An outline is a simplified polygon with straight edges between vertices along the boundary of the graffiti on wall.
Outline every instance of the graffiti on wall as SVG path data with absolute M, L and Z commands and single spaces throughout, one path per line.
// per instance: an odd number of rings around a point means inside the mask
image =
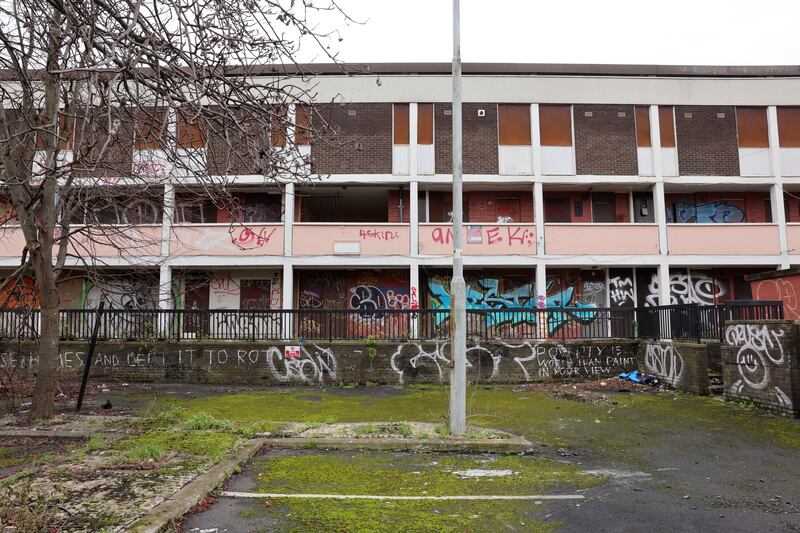
M 538 313 L 534 311 L 537 307 L 535 283 L 527 283 L 501 292 L 499 278 L 484 277 L 474 281 L 469 281 L 466 290 L 466 309 L 471 310 L 509 310 L 508 312 L 487 314 L 486 320 L 488 326 L 503 326 L 536 325 Z M 559 307 L 563 305 L 569 309 L 548 312 L 548 329 L 552 334 L 573 319 L 585 324 L 594 321 L 598 312 L 590 310 L 598 306 L 594 303 L 587 303 L 573 299 L 575 288 L 571 286 L 550 293 L 555 284 L 554 280 L 549 280 L 546 307 Z M 451 309 L 451 300 L 448 282 L 442 278 L 432 277 L 426 282 L 432 309 Z M 435 318 L 437 326 L 447 318 L 446 314 L 438 313 Z M 587 310 L 574 310 L 582 308 Z
M 729 202 L 722 201 L 718 202 L 710 202 L 697 204 L 685 202 L 677 202 L 671 205 L 667 212 L 667 222 L 672 223 L 738 223 L 746 221 L 746 215 L 743 209 Z
M 419 378 L 420 373 L 429 377 L 433 376 L 440 382 L 444 382 L 445 372 L 449 371 L 450 364 L 449 355 L 449 342 L 436 342 L 426 347 L 421 343 L 408 343 L 400 345 L 390 357 L 390 366 L 397 375 L 399 384 L 405 383 L 404 376 L 412 374 L 414 378 Z M 466 358 L 466 365 L 468 370 L 477 370 L 481 380 L 492 380 L 498 375 L 501 356 L 478 344 L 467 349 Z
M 676 386 L 680 384 L 683 379 L 684 367 L 684 361 L 682 356 L 673 344 L 664 344 L 652 343 L 645 346 L 644 364 L 646 372 L 653 374 L 671 385 Z
M 145 344 L 99 345 L 92 363 L 96 374 L 137 379 L 169 379 L 193 381 L 235 381 L 312 384 L 362 381 L 366 375 L 380 381 L 403 383 L 424 382 L 447 382 L 451 358 L 448 341 L 432 342 L 408 342 L 392 346 L 378 346 L 376 357 L 368 357 L 361 346 L 328 344 L 272 345 L 219 345 L 167 344 L 160 347 Z M 609 377 L 636 367 L 636 343 L 591 344 L 550 342 L 514 344 L 497 342 L 468 344 L 467 365 L 470 379 L 476 382 L 512 382 Z M 36 354 L 0 350 L 0 368 L 12 366 L 33 370 L 37 363 Z M 59 359 L 61 368 L 78 371 L 83 367 L 88 347 L 60 352 Z
M 300 354 L 295 357 L 287 356 L 287 352 L 277 347 L 270 347 L 267 351 L 267 361 L 272 377 L 281 382 L 290 382 L 309 383 L 314 382 L 323 383 L 327 377 L 330 382 L 335 382 L 337 377 L 337 360 L 332 349 L 314 345 L 310 352 L 306 346 L 300 346 Z
M 783 278 L 758 280 L 752 283 L 753 292 L 756 300 L 779 300 L 783 302 L 784 306 L 785 318 L 791 320 L 796 320 L 800 319 L 800 301 L 798 298 L 798 288 L 800 288 L 800 276 L 788 276 Z
M 719 280 L 704 272 L 696 271 L 687 272 L 670 272 L 670 304 L 688 304 L 713 305 L 727 294 L 727 287 Z M 658 306 L 659 294 L 659 284 L 658 275 L 653 273 L 647 288 L 648 293 L 645 299 L 645 307 Z
M 466 228 L 467 238 L 467 244 L 485 245 L 498 247 L 532 249 L 535 244 L 535 234 L 529 226 L 519 226 L 515 225 L 501 226 L 471 225 Z M 431 240 L 436 243 L 449 246 L 453 241 L 453 233 L 451 227 L 436 227 L 431 230 Z
M 788 364 L 788 354 L 784 353 L 783 343 L 784 331 L 761 324 L 735 324 L 727 327 L 725 337 L 727 345 L 738 348 L 735 359 L 739 373 L 739 379 L 731 385 L 730 390 L 732 394 L 740 394 L 748 388 L 757 391 L 771 390 L 774 394 L 778 403 L 791 411 L 793 407 L 791 398 L 772 380 L 772 373 L 775 367 L 783 366 Z
M 31 277 L 23 276 L 9 281 L 0 293 L 0 308 L 11 309 L 18 309 L 27 310 L 39 308 L 39 296 L 35 281 Z M 0 279 L 0 283 L 6 280 Z
M 611 307 L 634 307 L 636 299 L 635 296 L 634 282 L 632 276 L 626 273 L 609 271 L 609 294 Z
M 520 368 L 524 376 L 525 381 L 542 380 L 549 380 L 557 378 L 583 378 L 600 377 L 611 375 L 618 369 L 627 369 L 635 367 L 636 363 L 635 356 L 627 351 L 620 345 L 565 345 L 558 343 L 533 343 L 526 342 L 518 345 L 503 343 L 505 347 L 514 350 L 522 349 L 523 352 L 530 352 L 522 356 L 515 356 L 514 360 Z

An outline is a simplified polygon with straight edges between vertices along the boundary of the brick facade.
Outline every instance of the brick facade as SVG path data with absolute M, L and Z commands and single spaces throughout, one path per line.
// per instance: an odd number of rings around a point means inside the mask
M 592 175 L 638 175 L 638 169 L 634 109 L 632 105 L 592 105 L 574 105 L 574 120 L 575 150 L 577 174 Z
M 313 138 L 311 144 L 312 172 L 323 174 L 392 174 L 392 103 L 351 104 L 323 104 L 315 106 L 312 122 L 319 135 Z
M 675 106 L 675 112 L 679 173 L 683 176 L 704 176 L 708 175 L 735 176 L 740 175 L 738 144 L 735 110 L 734 106 Z
M 499 174 L 498 149 L 497 105 L 490 103 L 463 103 L 463 174 Z M 452 115 L 448 114 L 452 109 L 450 104 L 438 103 L 434 105 L 435 163 L 435 173 L 440 174 L 452 174 Z M 482 117 L 478 115 L 481 110 L 486 114 Z

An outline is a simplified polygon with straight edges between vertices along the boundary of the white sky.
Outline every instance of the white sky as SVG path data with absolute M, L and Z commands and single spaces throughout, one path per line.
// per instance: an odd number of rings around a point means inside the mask
M 800 0 L 519 0 L 462 0 L 462 59 L 466 62 L 600 63 L 756 65 L 800 64 L 800 37 L 797 30 L 800 19 Z M 325 25 L 339 27 L 343 41 L 331 47 L 340 51 L 339 60 L 358 62 L 449 62 L 451 57 L 451 0 L 338 0 L 341 7 L 352 17 L 365 24 L 345 26 L 338 20 L 325 19 Z

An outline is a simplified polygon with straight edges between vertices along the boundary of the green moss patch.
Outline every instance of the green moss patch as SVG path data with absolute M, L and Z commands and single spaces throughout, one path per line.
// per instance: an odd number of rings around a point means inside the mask
M 338 453 L 317 452 L 298 455 L 269 457 L 260 473 L 258 491 L 265 492 L 342 494 L 406 495 L 411 496 L 540 494 L 561 488 L 583 488 L 598 484 L 602 478 L 587 474 L 577 467 L 567 463 L 529 456 L 467 456 L 434 454 Z M 480 471 L 489 474 L 499 471 L 505 475 L 481 476 Z
M 530 502 L 462 501 L 358 501 L 312 500 L 301 502 L 275 499 L 267 502 L 258 502 L 242 512 L 242 518 L 248 519 L 265 515 L 284 524 L 270 527 L 269 531 L 366 533 L 411 532 L 522 531 L 536 533 L 551 532 L 557 524 L 540 522 L 535 515 L 535 506 Z

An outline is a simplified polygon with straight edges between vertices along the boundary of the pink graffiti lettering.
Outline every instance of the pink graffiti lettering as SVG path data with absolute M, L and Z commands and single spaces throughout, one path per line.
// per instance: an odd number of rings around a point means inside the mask
M 490 227 L 492 228 L 487 228 L 486 232 L 487 236 L 487 245 L 493 245 L 502 242 L 503 238 L 499 235 L 500 233 L 500 227 Z
M 444 228 L 437 227 L 433 229 L 432 234 L 432 239 L 436 242 L 443 244 L 449 244 L 453 237 L 452 229 L 448 227 L 445 233 Z
M 507 227 L 508 235 L 508 245 L 512 246 L 516 243 L 525 246 L 532 246 L 533 242 L 534 233 L 522 227 L 512 227 Z
M 249 228 L 245 227 L 239 233 L 233 240 L 234 244 L 243 246 L 250 245 L 254 245 L 254 247 L 261 247 L 268 243 L 275 232 L 278 228 L 261 228 L 257 234 Z
M 411 310 L 415 310 L 419 309 L 419 305 L 417 297 L 417 291 L 416 287 L 411 287 L 410 306 Z
M 365 229 L 360 229 L 359 236 L 361 240 L 386 240 L 384 241 L 399 239 L 399 233 L 395 231 L 387 230 Z

